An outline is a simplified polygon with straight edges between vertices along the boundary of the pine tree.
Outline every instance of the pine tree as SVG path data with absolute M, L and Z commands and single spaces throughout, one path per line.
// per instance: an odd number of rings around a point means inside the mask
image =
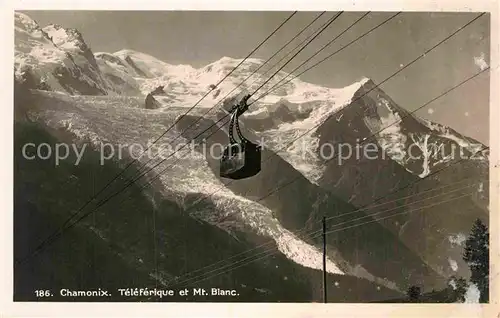
M 460 277 L 453 276 L 449 278 L 448 285 L 449 285 L 448 289 L 450 297 L 450 301 L 463 303 L 465 300 L 465 296 L 467 289 L 467 282 L 464 278 Z
M 483 303 L 488 302 L 489 298 L 489 235 L 487 226 L 483 224 L 481 220 L 477 219 L 474 223 L 470 234 L 466 241 L 465 251 L 463 257 L 464 261 L 467 262 L 471 271 L 471 277 L 470 281 L 476 285 L 480 292 L 480 302 Z

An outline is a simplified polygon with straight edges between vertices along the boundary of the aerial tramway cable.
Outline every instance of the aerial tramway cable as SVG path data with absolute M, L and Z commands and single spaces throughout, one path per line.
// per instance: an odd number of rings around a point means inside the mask
M 335 232 L 339 232 L 344 230 L 361 226 L 376 222 L 392 217 L 403 214 L 419 211 L 435 206 L 448 202 L 454 201 L 472 195 L 472 193 L 468 193 L 457 197 L 446 200 L 435 202 L 437 203 L 432 204 L 412 210 L 396 213 L 392 215 L 379 218 L 362 223 L 344 227 L 326 232 L 325 234 L 330 234 Z M 228 269 L 222 272 L 217 273 L 208 277 L 205 277 L 193 282 L 190 282 L 189 285 L 193 286 L 203 281 L 235 270 L 236 269 L 266 258 L 276 254 L 280 251 L 273 250 L 269 250 L 262 256 L 252 260 L 246 261 L 239 265 Z M 323 235 L 322 230 L 317 230 L 318 233 L 310 238 L 311 239 L 319 238 Z M 170 286 L 176 286 L 176 284 Z
M 484 69 L 456 85 L 447 90 L 411 112 L 396 122 L 392 123 L 388 126 L 381 129 L 365 140 L 374 136 L 384 130 L 400 121 L 407 116 L 408 116 L 428 105 L 438 99 L 446 95 L 452 91 L 463 85 L 469 81 L 475 78 L 489 69 Z M 419 179 L 415 182 L 404 187 L 397 189 L 397 191 L 392 191 L 391 193 L 387 194 L 364 206 L 367 207 L 383 199 L 388 196 L 403 190 L 416 183 L 420 182 L 424 179 L 428 178 L 432 175 L 435 175 L 448 168 L 449 166 L 446 167 L 434 172 L 422 179 Z M 288 182 L 279 188 L 272 191 L 257 201 L 258 202 L 268 196 L 289 185 L 296 180 L 292 180 L 292 182 Z M 478 153 L 490 148 L 488 147 L 483 147 L 485 148 L 478 151 Z M 351 214 L 364 208 L 359 209 L 347 214 Z M 188 210 L 195 206 L 198 202 L 191 206 Z M 455 164 L 465 159 L 462 159 L 456 162 L 452 164 Z M 340 216 L 335 216 L 328 219 L 339 217 Z M 213 193 L 207 197 L 211 197 L 214 193 Z M 266 243 L 268 244 L 273 243 L 272 242 Z M 218 190 L 214 191 L 217 192 Z
M 85 213 L 72 224 L 67 227 L 61 227 L 60 231 L 64 231 L 65 229 L 70 228 L 74 226 L 88 215 L 94 212 L 110 200 L 121 193 L 128 188 L 138 180 L 144 175 L 153 169 L 164 161 L 163 159 L 160 163 L 155 165 L 149 169 L 141 175 L 135 178 L 128 183 L 124 187 L 107 198 L 99 202 L 95 208 L 89 212 Z M 38 250 L 42 249 L 45 244 L 49 241 L 52 241 L 56 239 L 61 236 L 61 232 L 52 235 L 38 246 L 32 254 L 37 253 Z M 308 44 L 329 26 L 334 20 L 332 19 L 329 23 L 320 30 L 312 39 L 308 41 L 306 45 Z M 214 124 L 197 135 L 200 136 L 214 126 Z M 158 173 L 154 179 L 160 176 L 166 169 L 165 168 L 162 172 Z M 380 26 L 388 21 L 388 20 L 378 25 Z M 291 58 L 294 58 L 299 52 Z M 305 46 L 301 48 L 301 50 L 306 47 Z M 340 15 L 338 15 L 333 18 L 336 18 Z M 288 63 L 292 59 L 289 59 Z M 396 17 L 394 15 L 392 18 Z M 179 148 L 176 152 L 180 150 Z
M 473 20 L 468 23 L 450 36 L 449 36 L 444 40 L 438 43 L 438 45 L 435 45 L 431 50 L 436 48 L 437 46 L 441 44 L 447 39 L 454 35 L 459 31 L 483 15 L 481 14 Z M 447 93 L 452 90 L 461 85 L 473 78 L 469 78 L 455 87 L 452 88 L 445 93 Z M 412 63 L 424 56 L 425 55 L 422 55 L 412 62 L 410 63 Z M 400 70 L 399 70 L 394 74 L 389 77 L 392 78 L 395 74 L 400 72 Z M 366 33 L 364 34 L 366 34 L 374 30 L 376 28 L 372 28 L 371 30 Z M 208 129 L 204 131 L 199 135 L 199 136 L 208 130 Z M 302 136 L 306 134 L 304 134 L 300 136 L 296 139 L 303 137 Z M 388 80 L 389 79 L 387 79 L 382 82 L 382 83 Z M 157 176 L 161 175 L 162 171 Z M 428 53 L 430 50 L 425 51 Z M 479 75 L 479 73 L 474 76 L 474 77 L 478 75 Z M 316 63 L 317 66 L 320 63 Z M 382 23 L 389 21 L 387 20 Z M 377 27 L 381 25 L 380 23 Z M 350 45 L 352 43 L 351 41 Z M 361 97 L 360 95 L 359 99 Z
M 242 259 L 196 276 L 185 280 L 168 285 L 167 287 L 180 286 L 189 282 L 189 284 L 197 283 L 201 280 L 197 280 L 197 279 L 207 275 L 222 270 L 226 270 L 223 272 L 218 274 L 218 275 L 234 269 L 234 265 L 242 263 L 246 265 L 262 258 L 254 259 L 254 258 L 264 254 L 267 257 L 276 253 L 276 249 L 272 247 L 253 255 L 252 255 Z M 434 199 L 440 197 L 466 189 L 471 188 L 475 184 L 468 184 L 468 185 L 430 197 L 420 200 L 408 203 L 389 209 L 369 214 L 353 219 L 341 222 L 333 225 L 334 227 L 337 226 L 342 225 L 367 218 L 372 218 L 373 216 L 389 212 L 401 208 L 411 206 L 417 203 L 425 202 L 430 199 Z M 421 210 L 440 204 L 459 199 L 465 196 L 470 196 L 471 192 L 448 200 L 442 200 L 437 203 L 412 210 Z M 311 239 L 316 238 L 322 235 L 322 230 L 319 229 L 314 231 L 300 235 L 303 238 Z M 390 217 L 407 213 L 411 213 L 411 209 L 410 211 L 398 212 L 390 215 Z M 324 218 L 328 220 L 342 215 L 337 215 L 338 216 Z M 389 217 L 384 217 L 376 220 L 381 220 Z M 342 229 L 347 229 L 352 226 L 348 226 Z M 329 231 L 325 233 L 333 233 L 333 231 Z M 270 241 L 269 243 L 274 243 L 274 241 Z M 191 282 L 191 280 L 196 280 L 195 282 Z M 372 223 L 373 222 L 368 222 L 365 224 Z M 272 252 L 271 255 L 267 253 Z M 199 271 L 200 270 L 196 270 L 192 272 Z M 187 274 L 182 276 L 188 276 Z M 337 230 L 342 230 L 340 229 L 334 229 Z M 320 221 L 316 223 L 322 222 Z
M 485 69 L 480 72 L 470 77 L 444 92 L 413 111 L 409 114 L 407 116 L 415 112 L 447 94 L 461 86 L 476 77 L 488 69 Z M 377 202 L 390 195 L 398 192 L 405 189 L 414 184 L 420 182 L 424 179 L 437 174 L 446 169 L 452 165 L 457 163 L 463 160 L 463 159 L 430 174 L 424 178 L 420 179 L 415 182 L 397 190 L 383 196 L 366 205 L 367 206 L 371 205 Z M 468 23 L 436 45 L 432 48 L 426 51 L 423 55 L 424 55 L 443 43 L 445 41 L 473 22 L 477 19 L 483 15 L 481 14 L 473 20 Z M 379 133 L 388 127 L 385 127 L 380 130 L 371 136 L 374 136 Z M 478 151 L 481 152 L 490 148 L 485 146 L 484 149 Z M 400 120 L 388 126 L 389 127 L 403 119 L 402 117 Z M 417 60 L 413 60 L 410 64 L 412 64 Z M 387 81 L 389 79 L 385 79 L 382 83 Z M 394 75 L 394 74 L 390 76 L 391 79 Z M 419 59 L 423 56 L 421 56 L 416 59 Z M 287 183 L 286 186 L 291 183 Z M 272 243 L 272 241 L 268 243 L 266 244 Z M 334 216 L 333 218 L 339 216 Z M 318 63 L 314 65 L 318 65 Z M 255 248 L 251 250 L 255 250 Z M 237 254 L 239 255 L 243 253 Z
M 378 198 L 360 208 L 355 210 L 326 218 L 328 220 L 364 211 L 369 208 L 377 207 L 372 205 L 393 194 L 397 193 L 440 173 L 454 165 L 466 159 L 462 158 L 461 159 L 431 173 L 423 178 L 418 179 L 414 182 L 408 184 Z M 484 69 L 440 94 L 427 102 L 412 112 L 413 113 L 419 110 L 463 85 L 489 69 Z M 272 194 L 293 183 L 297 179 L 295 178 L 292 182 L 288 182 L 273 190 L 259 199 L 255 202 L 259 202 Z M 233 258 L 257 249 L 266 245 L 273 243 L 275 241 L 270 241 L 249 250 L 231 257 Z M 384 205 L 393 202 L 415 196 L 415 195 L 412 195 L 404 197 L 391 201 L 385 202 L 379 205 Z M 322 236 L 321 230 L 308 233 L 304 235 L 310 235 L 318 233 L 317 237 Z M 407 211 L 397 213 L 390 216 L 379 219 L 379 220 L 394 216 L 401 214 L 410 213 Z M 376 134 L 400 121 L 399 119 L 398 121 L 393 123 L 388 126 L 381 129 Z M 490 148 L 486 146 L 476 152 L 480 153 Z M 456 183 L 459 183 L 470 180 L 473 178 L 467 178 Z M 298 235 L 305 230 L 305 228 L 295 233 Z M 391 211 L 389 210 L 375 213 L 378 214 Z M 426 191 L 426 192 L 438 190 L 436 189 L 431 189 Z M 402 208 L 399 206 L 390 210 L 392 210 Z M 440 187 L 442 188 L 450 186 L 450 184 Z M 455 190 L 451 192 L 462 190 L 463 188 Z M 410 205 L 420 201 L 416 201 L 409 204 Z M 360 218 L 371 217 L 367 215 Z M 364 224 L 372 223 L 371 221 L 369 222 L 365 222 Z M 416 194 L 420 196 L 423 192 Z M 351 222 L 354 220 L 349 220 L 347 222 Z M 224 260 L 217 263 L 220 263 L 227 260 Z M 421 210 L 424 208 L 420 208 L 417 210 Z M 455 199 L 461 198 L 463 196 L 456 198 Z M 333 233 L 330 231 L 326 233 Z

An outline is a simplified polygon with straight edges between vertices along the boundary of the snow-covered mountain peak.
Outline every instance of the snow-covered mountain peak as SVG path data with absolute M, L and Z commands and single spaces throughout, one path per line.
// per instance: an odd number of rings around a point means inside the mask
M 149 61 L 159 63 L 161 63 L 168 64 L 151 55 L 134 50 L 128 49 L 123 49 L 116 52 L 112 53 L 111 54 L 122 59 L 124 59 L 128 57 L 135 58 L 139 60 Z
M 121 59 L 111 53 L 105 52 L 95 52 L 94 55 L 96 59 L 100 59 L 108 62 L 116 64 L 118 66 L 120 65 L 125 67 L 125 65 Z
M 246 60 L 241 58 L 234 58 L 225 56 L 201 68 L 200 71 L 204 73 L 210 73 L 217 74 L 220 76 L 225 76 L 231 72 L 237 67 L 236 75 L 241 75 L 242 79 L 258 70 L 260 74 L 268 70 L 269 65 L 264 65 L 265 61 L 263 59 L 255 58 L 247 58 Z
M 348 105 L 355 100 L 361 96 L 363 91 L 371 89 L 375 85 L 371 79 L 366 77 L 364 77 L 350 85 L 340 89 L 336 89 L 336 92 L 339 97 L 339 99 L 343 99 L 345 105 Z
M 255 64 L 260 65 L 264 64 L 265 60 L 258 58 L 249 58 L 245 59 L 241 58 L 236 58 L 225 56 L 221 58 L 208 65 L 223 65 L 235 67 L 239 64 L 242 63 L 241 65 L 250 65 Z
M 162 61 L 154 56 L 133 50 L 128 49 L 124 49 L 112 54 L 122 59 L 135 69 L 139 76 L 149 78 L 165 76 L 167 75 L 172 76 L 177 76 L 195 71 L 195 68 L 189 65 L 173 65 Z
M 84 40 L 83 36 L 77 29 L 71 28 L 65 28 L 60 25 L 56 24 L 50 24 L 42 29 L 48 34 L 54 44 L 63 49 L 67 50 L 83 51 L 90 50 Z
M 65 29 L 57 25 L 51 25 L 43 30 L 35 21 L 24 14 L 15 12 L 15 61 L 14 65 L 16 82 L 30 88 L 59 91 L 71 94 L 100 95 L 113 93 L 113 89 L 109 87 L 102 77 L 93 55 L 78 31 L 73 29 Z
M 265 61 L 264 59 L 256 58 L 246 58 L 245 60 L 242 58 L 237 58 L 226 56 L 224 56 L 213 62 L 208 64 L 209 65 L 222 65 L 235 67 L 243 61 L 242 65 L 248 65 L 255 64 L 260 65 L 264 63 Z
M 31 18 L 27 15 L 19 12 L 15 12 L 14 18 L 15 22 L 15 30 L 21 32 L 26 32 L 35 35 L 37 32 L 41 37 L 43 33 L 37 22 Z

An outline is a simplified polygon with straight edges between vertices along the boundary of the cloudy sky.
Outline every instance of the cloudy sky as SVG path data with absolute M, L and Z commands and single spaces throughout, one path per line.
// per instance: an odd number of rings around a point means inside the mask
M 144 52 L 172 64 L 190 64 L 196 67 L 202 66 L 226 56 L 241 58 L 245 56 L 287 17 L 291 12 L 248 12 L 102 11 L 23 11 L 43 26 L 52 23 L 79 29 L 94 52 L 114 52 L 125 48 Z M 309 82 L 335 88 L 346 86 L 365 77 L 369 77 L 377 83 L 381 82 L 405 65 L 474 18 L 478 13 L 404 13 L 388 23 L 315 68 L 302 75 L 302 79 Z M 478 72 L 489 65 L 490 17 L 486 14 L 398 75 L 380 87 L 400 105 L 410 110 L 415 109 L 446 90 Z M 489 145 L 489 73 L 485 73 L 418 112 L 420 116 L 452 127 L 460 132 Z M 255 53 L 255 57 L 266 59 L 313 19 L 319 12 L 299 12 L 269 42 Z M 342 13 L 336 21 L 285 69 L 291 70 L 361 16 L 363 12 Z M 316 58 L 320 59 L 334 51 L 393 14 L 378 12 L 370 14 Z M 327 19 L 336 13 L 330 12 L 321 17 Z

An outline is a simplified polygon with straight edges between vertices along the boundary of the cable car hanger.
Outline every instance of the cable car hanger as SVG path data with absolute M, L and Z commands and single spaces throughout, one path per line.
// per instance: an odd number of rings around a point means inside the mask
M 231 115 L 228 134 L 229 136 L 229 145 L 224 149 L 222 157 L 220 161 L 220 176 L 226 178 L 238 180 L 251 177 L 259 173 L 261 169 L 261 146 L 253 143 L 242 135 L 239 125 L 239 117 L 248 110 L 248 99 L 252 96 L 246 94 L 238 104 L 232 107 L 230 111 Z M 240 141 L 236 140 L 234 134 L 234 128 L 235 130 Z

